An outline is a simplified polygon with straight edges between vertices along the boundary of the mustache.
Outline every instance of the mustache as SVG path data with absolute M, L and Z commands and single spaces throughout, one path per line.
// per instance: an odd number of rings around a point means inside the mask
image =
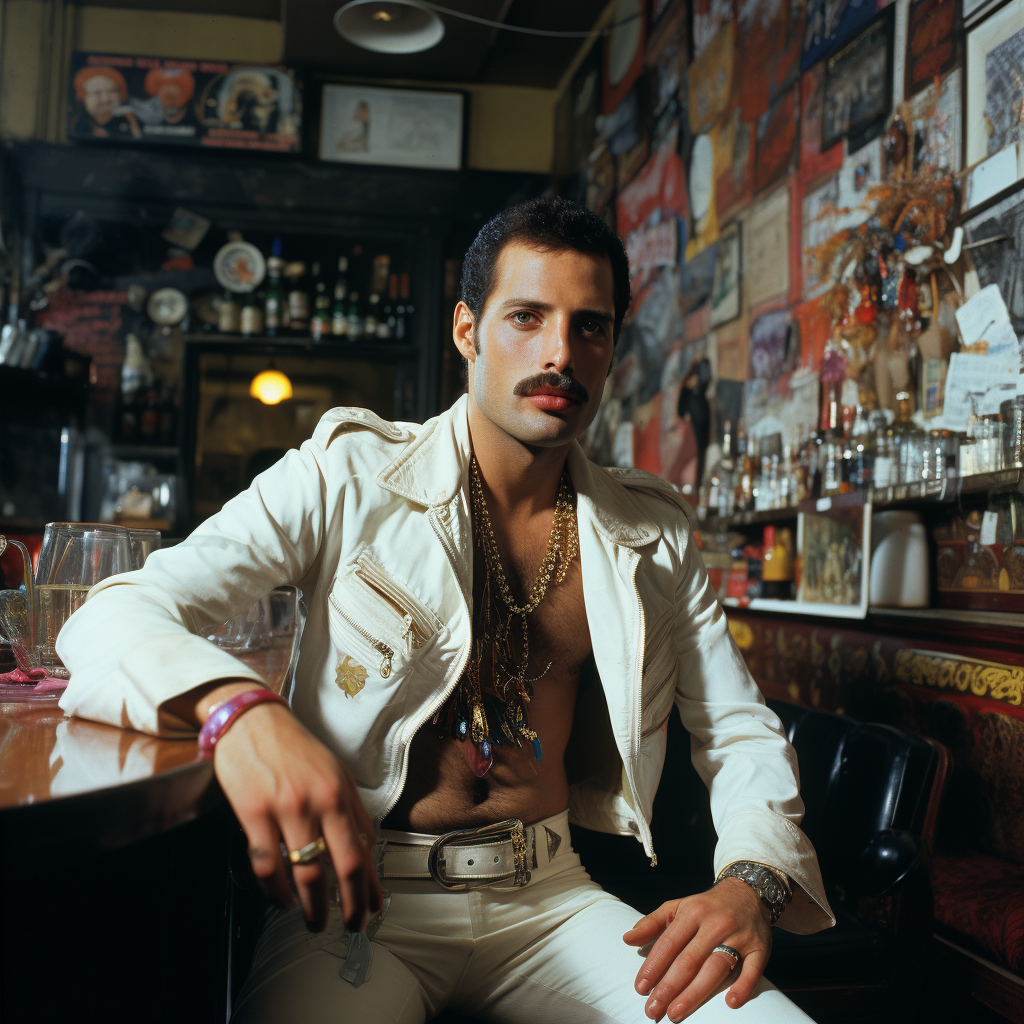
M 517 396 L 529 396 L 540 388 L 546 386 L 563 390 L 582 403 L 589 402 L 589 395 L 584 386 L 571 376 L 552 372 L 538 374 L 520 381 L 513 389 L 513 394 Z

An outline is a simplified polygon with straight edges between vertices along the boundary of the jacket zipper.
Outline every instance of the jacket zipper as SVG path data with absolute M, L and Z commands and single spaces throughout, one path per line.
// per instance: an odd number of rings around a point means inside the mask
M 329 594 L 329 601 L 334 608 L 350 626 L 354 629 L 373 647 L 381 654 L 382 659 L 379 671 L 382 678 L 387 679 L 391 675 L 394 650 L 383 641 L 374 637 L 363 627 L 359 624 L 341 607 L 332 594 Z
M 456 565 L 456 555 L 449 543 L 447 537 L 437 524 L 436 513 L 432 507 L 427 517 L 446 554 L 452 569 L 463 590 L 463 596 L 467 606 L 467 620 L 470 624 L 470 635 L 462 650 L 451 681 L 439 698 L 429 706 L 425 714 L 415 721 L 409 735 L 414 737 L 424 723 L 434 716 L 448 699 L 454 690 L 462 676 L 472 647 L 472 615 L 466 595 L 465 582 Z M 408 772 L 408 759 L 409 741 L 403 741 L 401 769 L 397 783 L 387 801 L 377 817 L 378 826 L 394 807 L 400 798 Z
M 413 606 L 409 596 L 399 589 L 373 560 L 364 554 L 358 560 L 355 571 L 356 575 L 398 609 L 402 615 L 406 628 L 403 639 L 408 638 L 411 645 L 415 650 L 425 645 L 435 631 L 426 621 L 421 612 Z
M 641 741 L 642 689 L 642 672 L 644 653 L 646 642 L 646 627 L 645 612 L 636 581 L 636 575 L 640 560 L 639 555 L 632 551 L 633 559 L 631 574 L 631 582 L 640 615 L 640 634 L 633 677 L 634 697 L 634 733 L 630 761 L 630 769 L 627 774 L 640 836 L 645 852 L 649 852 L 651 867 L 657 866 L 657 857 L 653 850 L 653 844 L 648 825 L 642 812 L 642 805 L 635 784 L 635 774 Z M 641 685 L 637 685 L 637 680 L 641 680 Z

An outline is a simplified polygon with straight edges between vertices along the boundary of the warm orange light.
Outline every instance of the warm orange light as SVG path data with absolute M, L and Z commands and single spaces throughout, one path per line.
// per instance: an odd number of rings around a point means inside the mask
M 371 16 L 373 20 L 385 22 L 390 22 L 392 19 L 392 15 L 387 11 L 382 9 L 374 12 Z
M 278 370 L 271 368 L 256 375 L 250 383 L 250 395 L 267 405 L 275 405 L 293 396 L 293 390 L 291 382 L 287 376 Z

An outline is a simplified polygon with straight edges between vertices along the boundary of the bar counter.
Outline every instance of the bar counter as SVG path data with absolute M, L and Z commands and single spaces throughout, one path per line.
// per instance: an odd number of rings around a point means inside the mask
M 244 839 L 215 779 L 212 761 L 197 762 L 195 738 L 166 739 L 66 716 L 54 703 L 0 703 L 0 1020 L 4 1022 L 130 1021 L 221 1022 L 225 1019 L 230 909 L 230 851 L 244 848 Z M 281 685 L 288 652 L 274 650 L 241 656 L 272 685 Z

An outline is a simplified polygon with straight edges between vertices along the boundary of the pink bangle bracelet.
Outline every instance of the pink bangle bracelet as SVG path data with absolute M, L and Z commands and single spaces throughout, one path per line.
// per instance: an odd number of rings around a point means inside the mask
M 219 740 L 238 717 L 247 710 L 257 704 L 270 701 L 288 704 L 283 697 L 269 689 L 261 688 L 243 692 L 216 705 L 211 712 L 199 733 L 197 760 L 206 760 L 213 757 L 216 745 Z

